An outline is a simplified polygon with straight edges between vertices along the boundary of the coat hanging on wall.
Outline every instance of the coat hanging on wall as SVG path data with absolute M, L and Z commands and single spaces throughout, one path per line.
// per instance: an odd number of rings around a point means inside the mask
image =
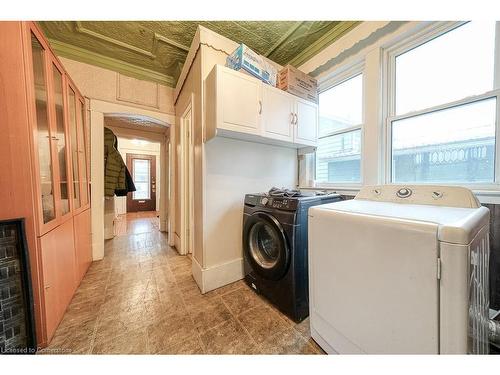
M 105 185 L 105 196 L 111 197 L 115 195 L 120 196 L 126 196 L 128 192 L 132 192 L 136 190 L 133 180 L 118 150 L 118 143 L 116 135 L 108 128 L 104 126 L 104 141 Z

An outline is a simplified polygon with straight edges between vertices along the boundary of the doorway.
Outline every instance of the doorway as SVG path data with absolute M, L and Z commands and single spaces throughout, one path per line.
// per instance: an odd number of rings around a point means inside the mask
M 136 188 L 136 191 L 127 194 L 127 212 L 150 211 L 156 211 L 156 155 L 136 154 L 126 153 L 126 163 L 132 179 Z

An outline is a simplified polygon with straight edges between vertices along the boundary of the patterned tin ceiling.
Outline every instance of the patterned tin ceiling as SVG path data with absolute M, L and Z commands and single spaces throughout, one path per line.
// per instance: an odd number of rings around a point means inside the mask
M 289 63 L 298 66 L 356 26 L 359 22 L 345 21 L 170 21 L 46 21 L 39 22 L 56 53 L 62 56 L 110 69 L 134 77 L 162 83 L 174 87 L 180 73 L 198 24 L 208 28 L 239 43 L 244 43 L 257 52 L 282 65 Z
M 130 116 L 132 115 L 118 114 L 107 114 L 104 119 L 105 126 L 109 126 L 119 128 L 126 128 L 136 130 L 140 130 L 153 132 L 160 133 L 164 134 L 167 128 L 168 128 L 168 124 L 156 119 L 150 117 L 138 115 Z

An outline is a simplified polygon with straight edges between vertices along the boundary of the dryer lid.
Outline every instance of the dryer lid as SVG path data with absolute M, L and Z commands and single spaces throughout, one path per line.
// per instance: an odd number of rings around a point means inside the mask
M 486 207 L 470 208 L 435 206 L 420 204 L 405 204 L 390 202 L 363 200 L 365 199 L 357 199 L 338 202 L 312 207 L 309 210 L 309 216 L 313 216 L 317 210 L 327 210 L 333 212 L 344 213 L 379 217 L 382 220 L 402 220 L 410 222 L 426 222 L 438 224 L 438 240 L 450 243 L 468 245 L 476 235 L 482 227 L 489 224 L 489 211 Z

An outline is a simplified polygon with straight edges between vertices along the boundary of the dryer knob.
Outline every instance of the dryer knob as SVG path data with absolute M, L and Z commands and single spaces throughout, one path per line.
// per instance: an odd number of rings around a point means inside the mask
M 263 205 L 267 205 L 268 201 L 269 201 L 268 198 L 265 197 L 261 199 L 261 204 Z

